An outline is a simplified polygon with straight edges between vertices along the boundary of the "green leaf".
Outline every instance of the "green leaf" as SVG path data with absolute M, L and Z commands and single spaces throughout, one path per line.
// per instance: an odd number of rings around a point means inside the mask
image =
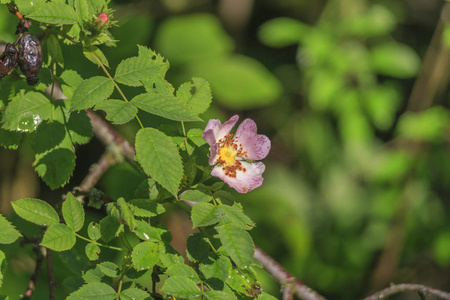
M 120 214 L 120 222 L 128 225 L 130 230 L 133 231 L 136 225 L 131 205 L 129 204 L 122 197 L 117 200 L 116 205 L 116 206 L 119 210 Z
M 183 264 L 184 260 L 182 256 L 171 246 L 169 242 L 164 242 L 159 244 L 159 253 L 160 259 L 162 263 L 162 267 L 168 268 L 169 267 L 175 264 Z
M 123 225 L 115 218 L 109 215 L 108 215 L 100 221 L 101 239 L 106 242 L 110 241 L 114 238 L 121 232 L 123 231 Z
M 194 205 L 191 212 L 191 218 L 193 223 L 193 227 L 196 227 L 212 225 L 217 223 L 221 220 L 222 216 L 222 212 L 215 206 L 211 203 L 199 202 Z
M 197 233 L 193 233 L 188 237 L 186 247 L 186 251 L 188 259 L 193 262 L 201 262 L 209 259 L 209 253 L 210 243 L 209 245 L 208 240 L 203 234 Z
M 58 148 L 41 154 L 37 154 L 36 157 L 35 164 L 34 162 L 35 169 L 38 174 L 51 189 L 56 189 L 66 184 L 70 178 L 75 167 L 75 155 L 73 151 L 66 148 Z
M 170 138 L 158 130 L 151 128 L 145 128 L 140 130 L 136 135 L 136 140 L 135 144 L 136 148 L 136 157 L 145 172 L 173 195 L 177 196 L 177 190 L 183 174 L 183 169 L 181 159 L 178 153 L 177 148 Z
M 66 199 L 62 205 L 62 213 L 66 224 L 70 228 L 75 232 L 79 231 L 83 226 L 85 217 L 84 210 L 80 202 L 69 192 Z
M 373 67 L 379 74 L 400 78 L 410 78 L 416 76 L 419 71 L 421 62 L 419 57 L 412 48 L 406 45 L 394 42 L 388 42 L 388 43 L 376 45 L 372 50 L 370 58 Z
M 221 255 L 215 260 L 211 262 L 205 263 L 199 263 L 199 270 L 203 275 L 206 279 L 212 278 L 217 279 L 224 283 L 229 277 L 232 267 L 231 261 L 226 257 Z M 210 281 L 208 282 L 214 282 Z
M 39 199 L 27 198 L 23 199 L 11 202 L 14 210 L 20 217 L 35 224 L 45 226 L 49 226 L 54 225 L 59 223 L 59 217 L 57 212 L 47 203 Z
M 106 57 L 102 51 L 97 47 L 93 46 L 88 47 L 90 48 L 84 47 L 83 52 L 84 56 L 89 60 L 100 67 L 103 65 L 108 67 L 109 69 L 109 63 Z
M 167 269 L 166 274 L 170 276 L 182 276 L 188 278 L 192 280 L 196 283 L 200 283 L 200 279 L 198 275 L 195 270 L 191 267 L 185 264 L 176 264 L 171 266 Z
M 206 111 L 210 105 L 212 99 L 212 95 L 210 87 L 208 82 L 201 78 L 192 78 L 193 84 L 189 83 L 183 83 L 177 91 L 177 97 L 184 102 L 188 104 L 189 108 L 197 115 L 202 113 Z
M 114 124 L 118 125 L 127 123 L 133 119 L 134 119 L 138 111 L 138 110 L 135 106 L 128 102 L 123 101 L 121 100 L 109 99 L 99 103 L 95 105 L 95 110 L 102 110 L 106 112 L 106 118 Z
M 23 95 L 18 95 L 9 103 L 3 116 L 3 128 L 10 130 L 28 132 L 34 131 L 41 122 L 50 118 L 52 110 L 51 102 L 43 94 L 36 92 L 29 92 Z
M 96 241 L 101 238 L 101 228 L 100 224 L 96 224 L 93 222 L 92 222 L 88 225 L 87 229 L 88 235 L 90 239 Z
M 206 194 L 198 190 L 189 190 L 183 194 L 180 200 L 183 200 L 197 202 L 208 202 L 212 200 L 212 196 Z
M 400 117 L 397 127 L 397 134 L 402 137 L 405 138 L 418 141 L 437 142 L 441 142 L 448 129 L 450 122 L 450 114 L 448 110 L 443 107 L 436 106 L 420 112 L 407 112 Z
M 219 237 L 224 247 L 227 251 L 231 258 L 239 268 L 243 268 L 250 265 L 253 260 L 254 252 L 254 245 L 251 237 L 248 232 L 243 229 L 232 224 L 223 224 L 225 225 L 218 226 L 217 230 L 219 234 Z
M 72 100 L 71 110 L 81 110 L 90 108 L 108 98 L 112 93 L 114 89 L 114 85 L 112 81 L 106 77 L 100 76 L 94 76 L 83 82 L 74 92 Z
M 224 216 L 224 221 L 227 223 L 232 223 L 243 229 L 250 229 L 256 225 L 253 222 L 248 216 L 243 213 L 242 208 L 240 205 L 235 203 L 233 206 L 221 205 L 219 205 L 219 209 L 223 212 Z
M 235 55 L 217 59 L 200 61 L 188 67 L 191 74 L 195 74 L 208 79 L 214 94 L 215 101 L 227 108 L 240 110 L 260 108 L 272 104 L 278 100 L 282 92 L 282 87 L 280 81 L 263 65 L 259 62 L 249 57 L 239 55 Z
M 58 25 L 69 24 L 74 24 L 78 22 L 78 17 L 73 8 L 61 1 L 54 1 L 52 2 L 48 2 L 43 5 L 38 6 L 36 10 L 26 15 L 28 19 L 29 18 L 41 22 L 45 23 Z
M 140 217 L 151 217 L 156 216 L 165 212 L 165 210 L 164 206 L 156 202 L 149 199 L 134 199 L 128 202 L 128 203 L 132 205 L 134 210 L 134 215 Z
M 99 246 L 93 243 L 88 243 L 85 248 L 85 252 L 88 259 L 92 261 L 98 260 L 101 250 Z
M 294 45 L 299 43 L 302 36 L 308 33 L 311 29 L 310 27 L 294 19 L 285 17 L 281 17 L 279 18 L 275 18 L 270 20 L 265 23 L 259 28 L 258 37 L 265 45 L 273 47 L 285 47 L 290 45 Z
M 85 111 L 77 111 L 70 113 L 67 124 L 65 124 L 70 136 L 72 143 L 77 144 L 85 144 L 89 142 L 93 136 L 92 126 L 90 120 L 90 119 Z
M 20 237 L 22 236 L 19 231 L 18 232 L 15 228 L 4 216 L 0 215 L 0 227 L 2 231 L 2 232 L 0 236 L 0 244 L 10 244 L 14 242 Z
M 135 288 L 130 288 L 123 290 L 120 295 L 120 299 L 123 300 L 128 300 L 143 299 L 147 299 L 151 296 L 148 293 L 141 289 Z
M 208 300 L 235 300 L 237 299 L 235 295 L 234 294 L 222 291 L 205 291 L 204 294 Z
M 166 280 L 161 290 L 166 293 L 177 297 L 184 298 L 197 297 L 201 295 L 201 292 L 196 283 L 190 279 L 183 276 L 172 276 Z
M 142 242 L 135 247 L 132 252 L 132 259 L 133 265 L 138 271 L 152 268 L 158 261 L 159 257 L 159 245 L 151 241 Z
M 41 245 L 55 251 L 63 251 L 71 249 L 75 245 L 76 241 L 76 237 L 74 232 L 67 225 L 63 224 L 56 224 L 51 226 L 47 229 L 45 233 L 42 242 L 39 244 Z
M 194 129 L 190 129 L 187 134 L 188 139 L 194 143 L 195 145 L 199 147 L 207 143 L 206 142 L 202 137 L 203 131 L 203 130 L 199 128 L 192 128 Z
M 52 35 L 49 35 L 46 41 L 47 42 L 48 54 L 48 65 L 50 65 L 54 62 L 58 64 L 61 68 L 64 68 L 64 58 L 63 56 L 61 47 L 57 38 L 55 35 L 51 34 Z
M 9 149 L 17 149 L 19 145 L 22 135 L 22 134 L 18 132 L 10 131 L 0 128 L 0 146 L 2 146 Z
M 235 269 L 231 271 L 228 279 L 226 284 L 239 293 L 255 298 L 261 295 L 261 284 L 257 280 L 256 273 L 252 267 L 242 269 Z
M 133 57 L 123 60 L 117 67 L 115 75 L 115 80 L 120 83 L 130 86 L 141 86 L 144 79 L 156 76 L 164 77 L 166 72 L 169 67 L 169 63 L 161 56 L 155 52 L 143 46 L 139 46 L 139 54 L 137 57 Z
M 100 282 L 93 282 L 84 285 L 79 289 L 73 293 L 69 295 L 69 297 L 65 299 L 67 300 L 112 300 L 117 298 L 117 294 L 113 288 L 107 284 Z
M 61 88 L 64 94 L 68 99 L 72 99 L 74 91 L 83 83 L 83 79 L 76 71 L 72 70 L 65 70 L 61 75 L 61 79 L 63 80 L 65 84 L 61 84 Z
M 109 277 L 115 277 L 119 274 L 117 274 L 118 266 L 114 263 L 109 261 L 105 261 L 97 265 L 97 268 L 99 268 L 103 274 Z
M 101 280 L 105 277 L 104 275 L 98 267 L 97 266 L 93 269 L 90 269 L 84 272 L 83 276 L 82 274 L 82 279 L 87 283 L 91 283 L 98 282 L 103 281 Z
M 190 109 L 186 103 L 173 96 L 168 96 L 152 93 L 145 93 L 135 96 L 131 101 L 131 103 L 140 109 L 149 113 L 166 118 L 171 120 L 178 121 L 201 121 L 201 119 Z
M 6 262 L 7 264 L 6 258 L 5 260 L 6 257 L 3 251 L 0 250 L 0 287 L 2 286 L 3 280 L 3 275 L 5 271 L 6 267 Z

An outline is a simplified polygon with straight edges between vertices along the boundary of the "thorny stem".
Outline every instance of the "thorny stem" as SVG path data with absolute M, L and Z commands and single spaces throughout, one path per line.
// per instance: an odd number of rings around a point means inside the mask
M 397 285 L 391 285 L 391 286 L 363 299 L 364 300 L 377 300 L 386 298 L 397 293 L 410 291 L 414 292 L 418 292 L 427 295 L 432 295 L 441 299 L 450 300 L 450 293 L 444 292 L 424 285 L 416 284 L 399 284 Z
M 84 237 L 85 236 L 78 235 L 80 234 L 75 233 L 76 236 L 81 239 L 94 244 L 101 247 L 108 248 L 114 250 L 120 251 L 124 251 L 124 249 L 117 247 L 112 246 L 103 244 L 97 242 Z

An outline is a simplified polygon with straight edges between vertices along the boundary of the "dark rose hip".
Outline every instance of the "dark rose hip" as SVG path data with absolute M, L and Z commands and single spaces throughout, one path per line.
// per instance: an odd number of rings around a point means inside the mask
M 11 72 L 14 68 L 17 63 L 18 55 L 17 50 L 13 44 L 12 44 L 7 43 L 5 50 L 0 56 L 0 80 Z
M 19 45 L 18 61 L 20 69 L 25 76 L 28 84 L 30 85 L 34 85 L 39 81 L 38 74 L 42 65 L 42 53 L 41 46 L 38 39 L 35 36 L 28 32 L 26 32 L 21 39 Z

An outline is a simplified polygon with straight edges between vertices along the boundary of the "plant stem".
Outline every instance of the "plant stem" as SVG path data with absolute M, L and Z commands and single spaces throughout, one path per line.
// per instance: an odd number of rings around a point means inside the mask
M 124 249 L 117 247 L 112 246 L 103 244 L 97 242 L 84 237 L 76 233 L 74 234 L 79 238 L 88 242 L 92 243 L 101 247 L 108 248 L 114 250 L 120 251 L 124 251 Z
M 127 98 L 124 94 L 121 89 L 110 74 L 104 65 L 95 53 L 93 52 L 92 54 L 107 76 L 113 83 L 115 87 L 125 102 L 129 103 L 128 99 Z M 144 128 L 143 124 L 138 116 L 136 114 L 136 118 L 142 129 Z

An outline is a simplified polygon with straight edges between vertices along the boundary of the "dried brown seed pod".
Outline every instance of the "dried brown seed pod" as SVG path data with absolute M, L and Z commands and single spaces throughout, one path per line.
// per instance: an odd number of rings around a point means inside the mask
M 18 58 L 18 54 L 17 50 L 13 44 L 8 43 L 4 51 L 0 56 L 0 80 L 7 75 L 13 70 L 17 63 Z
M 41 46 L 39 40 L 35 36 L 28 32 L 25 32 L 19 43 L 18 61 L 20 69 L 25 76 L 28 84 L 30 85 L 34 85 L 39 81 L 38 74 L 41 68 L 42 64 L 42 51 Z

